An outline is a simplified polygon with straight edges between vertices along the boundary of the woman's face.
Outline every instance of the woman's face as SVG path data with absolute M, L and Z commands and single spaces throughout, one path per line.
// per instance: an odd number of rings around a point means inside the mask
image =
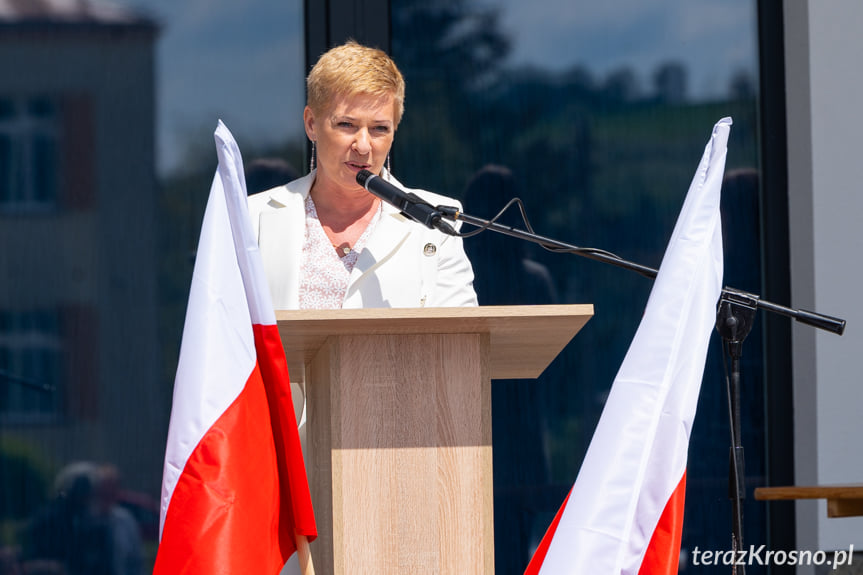
M 317 115 L 307 106 L 304 112 L 304 120 L 307 133 L 310 139 L 316 142 L 317 160 L 317 176 L 316 185 L 335 186 L 344 190 L 362 190 L 356 180 L 356 174 L 365 168 L 376 174 L 380 173 L 393 141 L 395 130 L 395 102 L 393 96 L 378 97 L 367 95 L 358 95 L 339 98 L 321 115 Z

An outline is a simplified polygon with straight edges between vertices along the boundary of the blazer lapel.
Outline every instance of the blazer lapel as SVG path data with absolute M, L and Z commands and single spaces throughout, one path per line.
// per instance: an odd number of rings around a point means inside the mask
M 410 235 L 412 226 L 406 225 L 407 219 L 397 210 L 388 204 L 383 203 L 381 216 L 376 228 L 369 238 L 369 242 L 359 256 L 350 277 L 346 293 L 346 299 L 350 297 L 356 290 L 360 288 L 364 279 L 381 265 L 394 256 Z
M 313 178 L 307 177 L 295 182 L 301 189 L 296 188 L 292 185 L 292 192 L 280 187 L 271 195 L 268 205 L 271 209 L 260 213 L 259 243 L 263 262 L 275 310 L 297 309 L 299 305 L 299 279 L 302 251 L 305 235 L 305 215 L 304 202 L 310 189 Z

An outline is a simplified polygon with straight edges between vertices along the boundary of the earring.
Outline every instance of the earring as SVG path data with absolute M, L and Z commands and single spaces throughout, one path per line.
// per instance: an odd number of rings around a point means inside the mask
M 312 140 L 311 143 L 311 150 L 309 168 L 310 172 L 315 170 L 316 166 L 316 141 Z
M 388 154 L 386 160 L 386 167 L 387 171 L 391 173 L 391 163 L 390 159 L 391 157 L 389 153 Z

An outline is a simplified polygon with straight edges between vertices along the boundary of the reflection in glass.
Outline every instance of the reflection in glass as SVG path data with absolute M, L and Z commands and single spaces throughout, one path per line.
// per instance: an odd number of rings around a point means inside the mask
M 58 141 L 60 129 L 55 104 L 50 98 L 40 97 L 19 96 L 4 98 L 0 105 L 0 210 L 13 211 L 29 211 L 53 208 L 57 200 L 56 174 L 59 166 Z
M 267 157 L 302 165 L 302 2 L 158 2 L 154 0 L 58 1 L 12 2 L 0 11 L 0 233 L 0 573 L 26 568 L 44 573 L 137 575 L 152 571 L 158 527 L 158 503 L 174 373 L 200 221 L 215 166 L 212 132 L 221 117 L 243 138 L 246 158 Z
M 59 329 L 59 315 L 57 310 L 32 310 L 21 312 L 0 312 L 0 383 L 0 422 L 51 421 L 60 415 L 59 389 L 62 384 L 60 377 L 60 354 L 62 347 Z
M 723 200 L 726 222 L 726 284 L 759 292 L 757 65 L 754 1 L 739 0 L 716 7 L 714 2 L 571 2 L 459 1 L 433 5 L 413 0 L 392 2 L 392 53 L 407 79 L 406 110 L 392 160 L 404 183 L 463 198 L 467 213 L 488 219 L 514 195 L 521 196 L 536 232 L 571 243 L 605 249 L 642 264 L 657 267 L 713 123 L 725 116 L 733 116 L 727 170 L 731 189 Z M 562 303 L 594 303 L 597 314 L 538 381 L 493 382 L 493 410 L 496 573 L 520 573 L 575 478 L 615 374 L 637 326 L 651 285 L 640 276 L 581 258 L 551 254 L 511 238 L 487 238 L 488 232 L 464 241 L 478 274 L 476 286 L 481 304 L 539 304 L 539 288 L 522 291 L 530 275 L 521 262 L 531 261 L 545 271 Z M 691 442 L 686 517 L 681 568 L 685 572 L 688 547 L 730 549 L 730 505 L 727 500 L 728 420 L 717 338 L 711 350 Z M 761 332 L 747 338 L 744 439 L 749 484 L 764 482 Z M 764 542 L 767 535 L 762 507 L 744 512 L 749 542 Z M 494 192 L 476 196 L 479 178 Z

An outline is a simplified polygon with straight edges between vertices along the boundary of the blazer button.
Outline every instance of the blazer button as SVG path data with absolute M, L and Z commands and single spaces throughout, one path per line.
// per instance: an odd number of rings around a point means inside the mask
M 436 246 L 432 243 L 428 243 L 424 246 L 423 251 L 424 255 L 429 257 L 433 256 L 436 252 Z

